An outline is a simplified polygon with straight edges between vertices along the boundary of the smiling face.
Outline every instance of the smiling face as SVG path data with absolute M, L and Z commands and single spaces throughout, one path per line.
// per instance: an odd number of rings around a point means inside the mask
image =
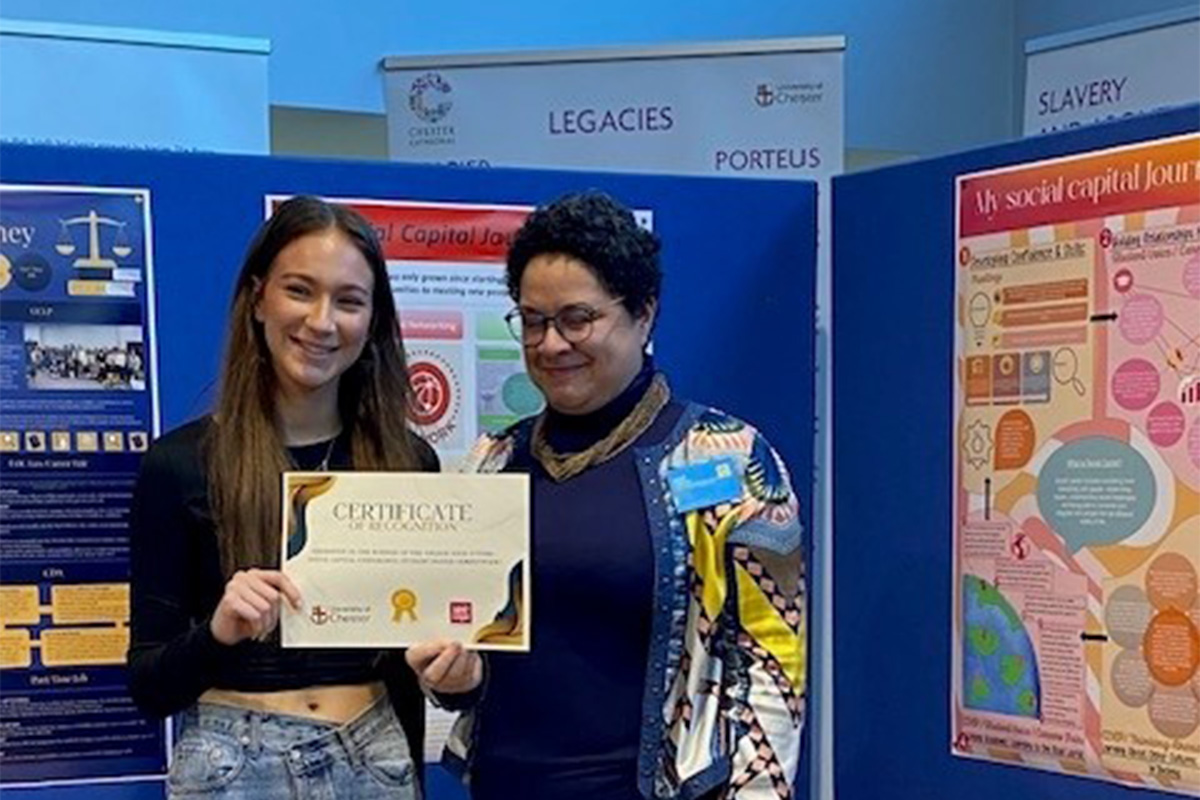
M 260 287 L 254 310 L 255 320 L 260 323 L 281 393 L 294 398 L 329 391 L 335 395 L 340 377 L 360 356 L 367 341 L 373 312 L 372 295 L 374 281 L 369 263 L 347 235 L 335 227 L 298 237 L 280 250 Z
M 539 344 L 525 347 L 526 364 L 531 378 L 544 394 L 550 406 L 560 413 L 579 415 L 597 410 L 619 395 L 639 372 L 654 313 L 653 302 L 643 315 L 635 317 L 604 288 L 584 262 L 564 254 L 542 254 L 529 259 L 520 280 L 519 308 L 523 314 L 552 316 L 569 306 L 584 306 L 597 312 L 587 338 L 575 344 L 566 341 L 552 323 Z

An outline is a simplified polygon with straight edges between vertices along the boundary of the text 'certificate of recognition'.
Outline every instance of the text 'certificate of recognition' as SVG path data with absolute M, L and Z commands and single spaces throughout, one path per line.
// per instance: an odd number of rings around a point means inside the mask
M 457 639 L 473 649 L 521 651 L 529 650 L 530 613 L 528 477 L 524 475 L 482 475 L 358 472 L 288 472 L 283 475 L 283 518 L 282 569 L 301 591 L 304 606 L 296 613 L 284 602 L 281 621 L 283 647 L 401 647 L 436 638 Z

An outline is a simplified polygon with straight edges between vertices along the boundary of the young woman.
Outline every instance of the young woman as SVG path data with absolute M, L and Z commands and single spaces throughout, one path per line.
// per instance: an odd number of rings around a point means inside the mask
M 358 650 L 282 650 L 276 632 L 282 601 L 301 610 L 304 598 L 278 568 L 282 470 L 437 470 L 436 454 L 407 428 L 408 382 L 396 315 L 381 249 L 369 224 L 353 211 L 306 196 L 283 203 L 252 241 L 236 285 L 219 400 L 214 413 L 158 439 L 143 461 L 132 512 L 132 639 L 129 658 L 131 696 L 146 713 L 159 717 L 183 711 L 182 728 L 167 785 L 172 797 L 207 792 L 266 800 L 288 797 L 325 796 L 414 798 L 420 795 L 418 778 L 424 720 L 419 681 L 398 653 Z M 478 659 L 459 647 L 438 646 L 438 657 L 427 662 L 421 677 L 444 691 L 464 691 L 479 683 Z

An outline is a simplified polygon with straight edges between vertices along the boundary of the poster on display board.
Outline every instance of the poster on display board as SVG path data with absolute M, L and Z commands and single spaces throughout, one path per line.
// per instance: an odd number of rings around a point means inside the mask
M 954 441 L 952 747 L 956 754 L 1200 796 L 1200 401 L 1200 136 L 1194 134 L 960 176 L 957 182 Z
M 150 194 L 146 189 L 0 185 L 0 498 L 0 782 L 7 787 L 94 780 L 142 779 L 165 772 L 168 744 L 165 724 L 145 718 L 134 706 L 126 687 L 125 661 L 129 640 L 129 516 L 133 488 L 142 455 L 158 432 Z

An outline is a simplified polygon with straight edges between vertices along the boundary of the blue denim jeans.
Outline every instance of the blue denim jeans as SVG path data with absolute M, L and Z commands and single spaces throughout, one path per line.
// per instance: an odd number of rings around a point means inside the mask
M 230 706 L 198 703 L 184 713 L 167 782 L 168 798 L 195 800 L 202 795 L 233 800 L 384 800 L 419 800 L 420 792 L 405 735 L 386 695 L 353 720 L 341 725 L 292 716 L 254 712 Z

